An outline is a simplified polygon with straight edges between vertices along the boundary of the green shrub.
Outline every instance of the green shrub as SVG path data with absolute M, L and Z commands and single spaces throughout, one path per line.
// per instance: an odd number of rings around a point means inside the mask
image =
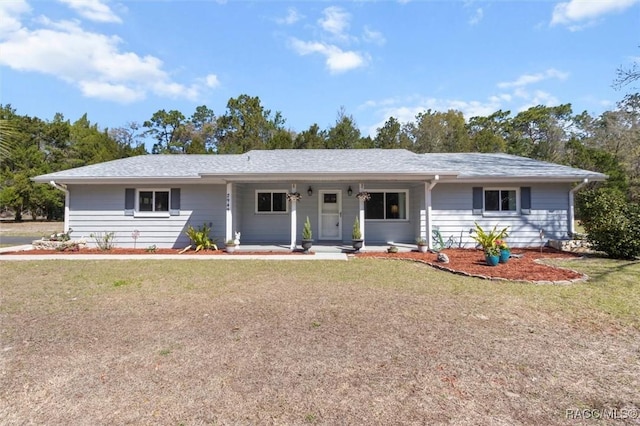
M 640 205 L 627 202 L 623 194 L 617 191 L 605 190 L 593 190 L 581 194 L 579 201 L 582 214 L 582 221 L 587 235 L 587 239 L 595 250 L 601 251 L 614 258 L 625 259 L 632 259 L 640 256 Z

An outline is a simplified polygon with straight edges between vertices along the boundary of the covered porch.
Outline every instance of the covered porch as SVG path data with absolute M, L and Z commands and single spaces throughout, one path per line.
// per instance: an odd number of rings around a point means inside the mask
M 365 251 L 385 251 L 392 243 L 402 250 L 415 249 L 415 240 L 419 237 L 431 242 L 433 222 L 431 215 L 431 191 L 441 178 L 437 175 L 416 177 L 412 180 L 369 180 L 365 181 L 341 180 L 303 180 L 292 183 L 279 181 L 227 181 L 226 186 L 226 196 L 225 241 L 234 240 L 239 232 L 241 249 L 293 250 L 300 246 L 302 229 L 307 216 L 311 222 L 314 244 L 314 251 L 347 252 L 353 251 L 351 244 L 354 221 L 358 220 Z

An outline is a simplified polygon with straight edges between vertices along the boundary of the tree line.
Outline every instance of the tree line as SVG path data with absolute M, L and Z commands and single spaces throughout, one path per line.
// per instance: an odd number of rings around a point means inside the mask
M 14 210 L 19 220 L 21 212 L 26 211 L 52 219 L 61 216 L 63 202 L 62 194 L 46 185 L 33 184 L 29 179 L 36 175 L 142 154 L 237 154 L 256 149 L 294 149 L 403 148 L 417 153 L 440 152 L 466 152 L 507 153 L 607 173 L 610 177 L 604 185 L 623 194 L 628 201 L 640 200 L 640 93 L 626 95 L 613 109 L 596 116 L 583 112 L 575 114 L 570 104 L 554 106 L 535 106 L 515 114 L 500 110 L 489 115 L 466 118 L 458 110 L 440 111 L 426 110 L 416 115 L 415 120 L 403 124 L 392 116 L 371 136 L 362 134 L 353 117 L 342 108 L 338 110 L 336 122 L 326 130 L 315 123 L 301 133 L 289 129 L 282 114 L 265 108 L 258 97 L 243 95 L 229 99 L 224 113 L 218 116 L 205 105 L 198 106 L 190 117 L 177 110 L 159 110 L 143 123 L 128 123 L 120 128 L 102 129 L 84 115 L 73 123 L 58 112 L 51 121 L 19 114 L 11 105 L 0 105 L 0 156 L 0 208 Z M 147 140 L 153 141 L 151 153 L 144 147 Z

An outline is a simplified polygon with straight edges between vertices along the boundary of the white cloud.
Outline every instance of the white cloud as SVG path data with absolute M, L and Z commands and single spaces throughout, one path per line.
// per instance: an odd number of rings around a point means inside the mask
M 21 15 L 31 12 L 31 7 L 27 4 L 26 0 L 16 0 L 14 1 L 6 1 L 0 2 L 0 22 L 3 22 L 0 26 L 0 39 L 1 39 L 14 32 L 20 29 L 22 25 L 19 19 Z
M 569 74 L 565 72 L 563 72 L 553 69 L 549 69 L 541 73 L 533 74 L 525 74 L 519 77 L 515 80 L 510 82 L 501 82 L 496 85 L 501 89 L 523 87 L 532 84 L 553 78 L 561 80 L 565 80 Z
M 386 43 L 386 40 L 382 33 L 372 30 L 365 26 L 363 33 L 363 39 L 367 42 L 374 43 L 378 45 L 382 45 Z
M 205 77 L 205 85 L 210 88 L 215 88 L 219 87 L 220 83 L 219 79 L 218 79 L 217 75 L 214 74 L 210 74 Z
M 116 15 L 106 3 L 100 0 L 57 0 L 60 2 L 65 4 L 75 11 L 81 16 L 92 21 L 108 23 L 123 23 L 120 17 Z
M 540 105 L 553 106 L 561 105 L 559 99 L 552 95 L 546 92 L 538 90 L 528 97 L 530 98 L 526 103 L 521 105 L 517 108 L 517 112 L 521 112 L 533 107 Z
M 353 51 L 345 51 L 334 45 L 327 44 L 320 42 L 306 42 L 294 38 L 290 40 L 292 48 L 300 55 L 306 55 L 316 53 L 324 55 L 327 67 L 331 73 L 339 73 L 365 66 L 368 58 L 364 55 Z
M 349 23 L 350 15 L 341 8 L 336 6 L 332 6 L 324 9 L 323 13 L 324 17 L 318 20 L 319 25 L 326 31 L 333 35 L 341 38 L 345 37 L 345 32 L 349 27 Z
M 551 25 L 568 25 L 573 29 L 579 29 L 580 27 L 573 24 L 582 22 L 587 24 L 606 14 L 624 11 L 640 1 L 638 0 L 571 0 L 567 2 L 560 3 L 555 6 L 552 14 Z
M 78 21 L 52 21 L 45 17 L 40 17 L 36 22 L 37 28 L 31 29 L 22 25 L 20 19 L 21 15 L 29 11 L 24 2 L 16 2 L 17 6 L 8 7 L 6 2 L 0 2 L 0 16 L 8 17 L 11 30 L 0 32 L 0 66 L 6 66 L 19 71 L 34 72 L 50 75 L 60 79 L 78 88 L 84 96 L 126 103 L 142 100 L 149 94 L 196 100 L 202 92 L 219 84 L 215 75 L 209 75 L 188 86 L 174 81 L 170 75 L 163 69 L 164 65 L 160 59 L 151 55 L 141 56 L 134 52 L 121 51 L 123 40 L 116 36 L 111 36 L 84 30 Z
M 80 81 L 78 84 L 83 94 L 87 97 L 100 99 L 125 103 L 130 103 L 144 99 L 144 91 L 126 86 L 121 84 L 113 84 L 104 82 L 88 81 Z
M 322 12 L 323 16 L 317 21 L 323 32 L 319 41 L 305 41 L 292 37 L 289 42 L 291 48 L 300 55 L 319 54 L 324 56 L 327 68 L 331 73 L 336 74 L 367 66 L 371 60 L 369 53 L 350 50 L 340 46 L 362 41 L 382 45 L 387 41 L 381 33 L 365 26 L 360 39 L 348 33 L 349 23 L 351 16 L 340 7 L 334 6 L 325 8 Z
M 284 18 L 280 18 L 276 20 L 277 23 L 285 25 L 290 25 L 294 24 L 299 21 L 302 17 L 295 8 L 292 7 L 287 10 L 287 14 Z
M 471 25 L 475 25 L 479 23 L 483 18 L 484 13 L 482 8 L 476 8 L 475 12 L 471 18 L 470 17 L 469 24 Z

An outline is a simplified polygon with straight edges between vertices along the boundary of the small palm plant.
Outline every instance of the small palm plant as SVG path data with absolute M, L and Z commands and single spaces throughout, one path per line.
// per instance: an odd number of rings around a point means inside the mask
M 210 238 L 210 234 L 211 228 L 205 224 L 200 228 L 196 229 L 190 225 L 187 230 L 186 233 L 195 246 L 195 251 L 197 252 L 201 250 L 217 250 L 218 248 L 214 241 Z
M 471 235 L 471 238 L 475 240 L 482 248 L 487 255 L 496 256 L 500 254 L 500 248 L 497 243 L 498 240 L 502 240 L 508 236 L 508 226 L 499 231 L 497 229 L 497 224 L 490 232 L 486 232 L 476 221 L 474 231 L 475 235 Z

